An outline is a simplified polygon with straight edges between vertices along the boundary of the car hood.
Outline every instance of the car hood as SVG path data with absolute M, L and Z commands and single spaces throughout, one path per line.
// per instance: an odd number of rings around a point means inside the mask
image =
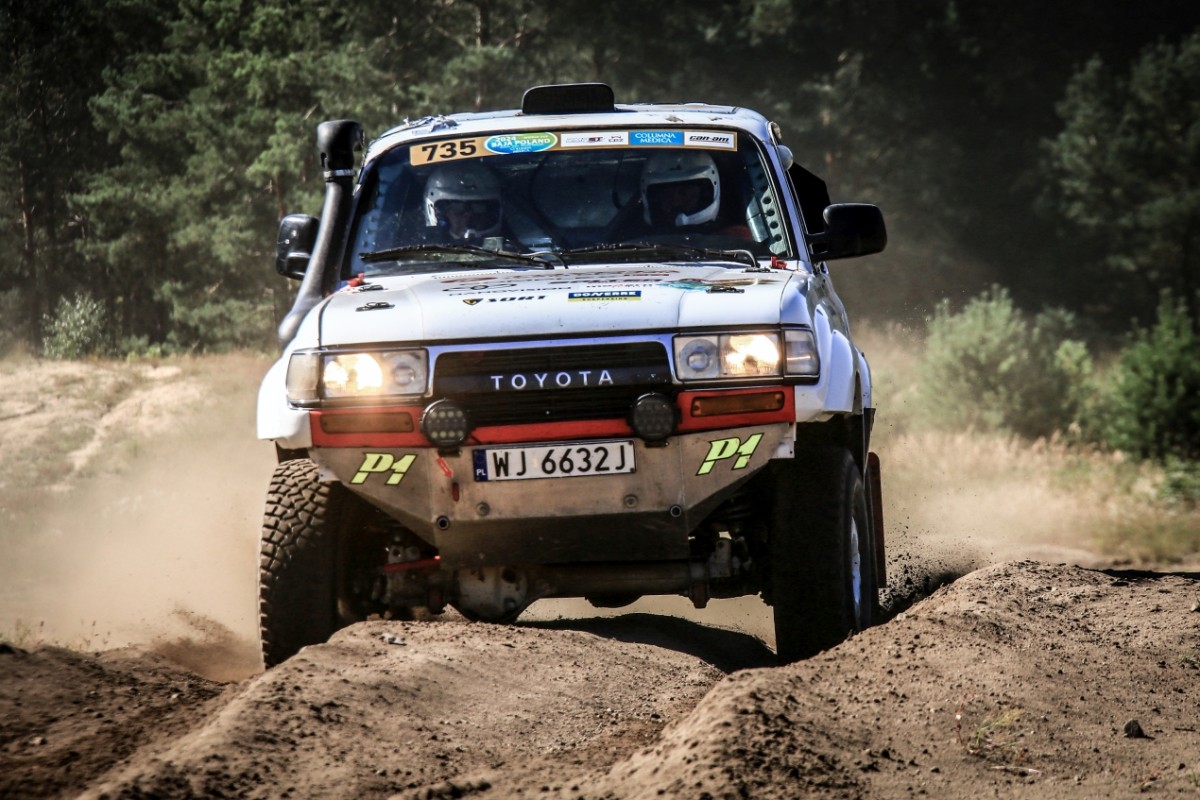
M 364 285 L 346 288 L 328 298 L 320 309 L 320 345 L 329 346 L 385 342 L 423 342 L 581 335 L 609 335 L 630 332 L 755 324 L 778 325 L 782 306 L 805 306 L 786 300 L 803 295 L 808 275 L 785 270 L 757 271 L 713 265 L 635 264 L 631 265 L 524 270 L 474 270 L 369 279 Z

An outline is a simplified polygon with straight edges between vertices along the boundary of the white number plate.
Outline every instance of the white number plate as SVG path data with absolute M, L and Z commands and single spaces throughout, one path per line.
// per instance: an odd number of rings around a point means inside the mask
M 566 443 L 549 446 L 535 446 L 477 449 L 473 451 L 474 476 L 476 481 L 519 480 L 545 478 L 556 478 L 631 473 L 635 471 L 634 448 L 632 440 L 603 442 Z

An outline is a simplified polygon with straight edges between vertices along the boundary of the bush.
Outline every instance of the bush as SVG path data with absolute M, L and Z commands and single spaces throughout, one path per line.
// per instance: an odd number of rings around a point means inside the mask
M 151 342 L 146 335 L 123 337 L 117 345 L 114 355 L 124 358 L 128 363 L 142 359 L 156 359 L 174 356 L 184 352 L 168 343 Z
M 43 338 L 43 351 L 47 357 L 55 359 L 75 359 L 99 355 L 109 355 L 112 350 L 112 339 L 110 331 L 109 316 L 103 304 L 92 297 L 89 292 L 75 294 L 74 299 L 60 298 L 54 316 L 46 316 Z
M 1177 460 L 1190 463 L 1193 471 L 1200 460 L 1200 338 L 1182 303 L 1167 298 L 1159 305 L 1156 325 L 1150 330 L 1136 329 L 1131 341 L 1122 352 L 1100 404 L 1100 427 L 1104 440 L 1113 447 L 1140 457 L 1166 462 Z
M 919 368 L 923 406 L 933 419 L 953 427 L 968 427 L 1010 432 L 1033 439 L 1066 430 L 1075 422 L 1090 393 L 1092 362 L 1084 343 L 1069 337 L 1075 326 L 1074 316 L 1063 310 L 1046 310 L 1031 319 L 1015 308 L 1008 291 L 995 285 L 989 291 L 971 300 L 961 312 L 953 313 L 944 299 L 927 322 L 926 352 Z
M 1183 461 L 1172 457 L 1167 460 L 1163 479 L 1158 495 L 1170 506 L 1190 510 L 1200 510 L 1200 463 Z

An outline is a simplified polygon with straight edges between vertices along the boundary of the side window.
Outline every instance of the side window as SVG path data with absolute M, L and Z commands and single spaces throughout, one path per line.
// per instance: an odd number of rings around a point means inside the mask
M 807 231 L 814 233 L 824 231 L 823 211 L 831 202 L 826 182 L 796 163 L 789 168 L 788 173 Z

